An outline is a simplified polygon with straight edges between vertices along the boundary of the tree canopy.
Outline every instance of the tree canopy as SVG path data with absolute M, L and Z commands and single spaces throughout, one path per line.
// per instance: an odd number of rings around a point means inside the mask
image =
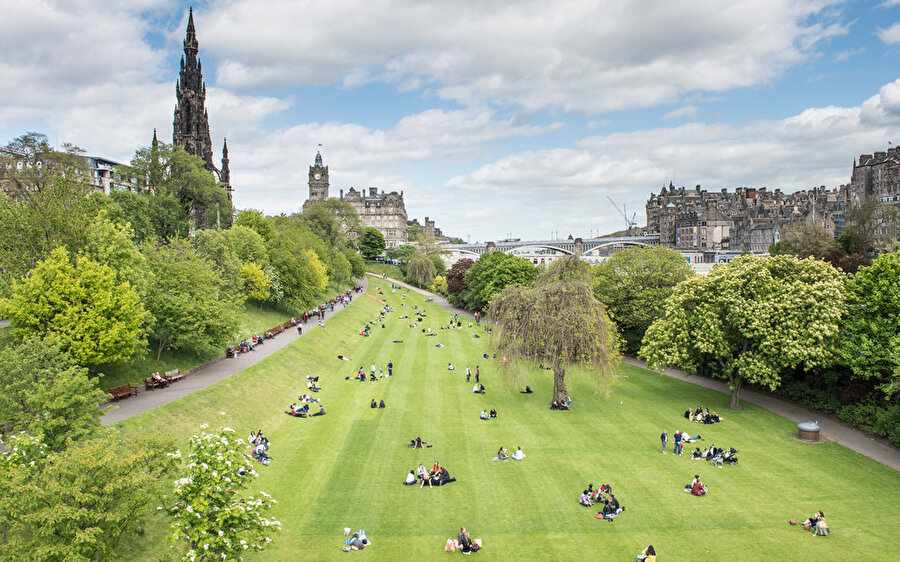
M 662 317 L 655 321 L 646 332 L 639 355 L 647 360 L 652 369 L 677 365 L 689 373 L 695 373 L 700 364 L 713 363 L 717 367 L 712 376 L 727 379 L 731 390 L 731 408 L 740 408 L 739 393 L 744 381 L 766 386 L 774 390 L 780 383 L 782 373 L 788 370 L 820 367 L 833 363 L 840 320 L 844 312 L 843 281 L 841 273 L 824 262 L 787 256 L 763 257 L 744 255 L 724 265 L 717 265 L 707 276 L 696 276 L 679 284 L 665 303 Z
M 571 256 L 556 261 L 535 280 L 533 288 L 515 283 L 492 297 L 488 317 L 493 327 L 492 341 L 497 347 L 499 353 L 509 360 L 506 364 L 516 371 L 520 360 L 550 364 L 554 374 L 554 388 L 552 400 L 558 405 L 564 405 L 568 394 L 565 382 L 566 370 L 574 367 L 591 373 L 599 384 L 608 386 L 617 370 L 620 359 L 617 332 L 604 307 L 594 296 L 588 266 L 577 257 Z
M 385 240 L 383 234 L 375 228 L 369 227 L 363 228 L 359 243 L 360 253 L 367 258 L 371 258 L 381 254 L 385 248 Z
M 649 326 L 661 315 L 662 304 L 671 293 L 675 285 L 692 276 L 693 272 L 679 252 L 658 246 L 639 246 L 617 252 L 600 264 L 592 268 L 594 294 L 607 308 L 609 315 L 616 324 L 629 352 L 637 352 L 644 334 Z
M 465 276 L 465 281 L 469 288 L 464 297 L 466 308 L 472 311 L 484 311 L 493 296 L 508 286 L 516 284 L 529 285 L 534 281 L 538 272 L 536 267 L 527 259 L 515 256 L 499 251 L 494 251 L 482 255 L 468 271 Z

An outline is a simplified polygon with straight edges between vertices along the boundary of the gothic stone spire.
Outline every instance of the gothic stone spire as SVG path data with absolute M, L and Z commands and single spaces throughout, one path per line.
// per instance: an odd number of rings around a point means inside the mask
M 177 102 L 173 122 L 173 144 L 183 147 L 188 153 L 199 156 L 204 160 L 207 170 L 215 170 L 207 113 L 205 107 L 205 86 L 202 76 L 202 69 L 198 56 L 198 45 L 191 8 L 187 26 L 179 79 L 176 83 Z

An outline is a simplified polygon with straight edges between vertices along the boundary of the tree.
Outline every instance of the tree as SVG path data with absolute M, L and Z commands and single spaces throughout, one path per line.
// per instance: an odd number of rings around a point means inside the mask
M 342 252 L 335 252 L 329 257 L 331 258 L 327 268 L 328 279 L 334 282 L 343 284 L 350 280 L 351 276 L 351 264 Z
M 537 269 L 530 260 L 498 251 L 494 251 L 482 255 L 469 270 L 464 279 L 470 290 L 466 295 L 466 308 L 472 311 L 483 311 L 490 301 L 492 297 L 506 287 L 515 284 L 530 285 L 537 276 Z
M 108 395 L 97 388 L 95 383 L 88 377 L 87 369 L 78 366 L 71 357 L 61 350 L 58 343 L 51 339 L 32 338 L 22 342 L 0 349 L 0 387 L 3 391 L 0 395 L 0 421 L 8 432 L 25 431 L 38 438 L 54 452 L 62 451 L 69 443 L 91 433 L 98 427 L 102 410 L 98 407 L 108 399 Z
M 822 226 L 811 222 L 801 221 L 789 225 L 784 229 L 782 239 L 778 242 L 770 246 L 769 253 L 773 255 L 793 255 L 800 258 L 813 257 L 819 260 L 837 247 L 837 243 L 833 235 Z
M 727 379 L 731 393 L 731 408 L 740 408 L 740 390 L 744 381 L 765 386 L 773 390 L 780 385 L 782 373 L 797 369 L 807 370 L 828 365 L 834 361 L 836 340 L 844 307 L 842 275 L 826 263 L 810 259 L 800 260 L 790 256 L 763 257 L 744 255 L 727 264 L 716 266 L 708 275 L 693 277 L 679 284 L 665 303 L 663 314 L 646 332 L 640 354 L 653 369 L 677 365 L 690 374 L 695 373 L 700 365 L 712 363 L 717 367 L 712 376 Z
M 149 282 L 149 270 L 146 258 L 134 244 L 134 233 L 128 224 L 118 224 L 109 219 L 107 211 L 103 210 L 86 228 L 86 242 L 84 247 L 80 249 L 79 254 L 101 264 L 107 265 L 113 270 L 117 283 L 129 283 L 137 292 L 142 297 L 146 295 Z
M 268 534 L 280 528 L 280 522 L 266 517 L 266 511 L 277 502 L 264 492 L 259 492 L 259 496 L 244 496 L 241 492 L 258 476 L 251 461 L 243 456 L 238 449 L 244 446 L 242 440 L 230 427 L 220 427 L 213 431 L 207 431 L 208 425 L 203 423 L 198 434 L 191 436 L 187 461 L 182 478 L 176 481 L 172 494 L 174 502 L 168 509 L 171 516 L 172 541 L 186 544 L 188 550 L 182 555 L 185 560 L 210 560 L 215 558 L 240 557 L 249 549 L 261 550 L 271 539 Z
M 855 274 L 860 267 L 871 265 L 871 260 L 860 254 L 847 254 L 847 252 L 841 249 L 834 249 L 826 254 L 823 259 L 834 267 L 839 269 L 848 274 Z
M 661 315 L 662 304 L 671 293 L 674 286 L 693 275 L 693 271 L 679 252 L 659 246 L 637 246 L 618 252 L 592 269 L 594 292 L 597 299 L 605 305 L 610 316 L 616 324 L 629 352 L 637 352 L 646 329 Z
M 80 364 L 94 368 L 99 364 L 123 360 L 132 356 L 142 340 L 147 314 L 134 288 L 128 282 L 118 283 L 111 268 L 84 257 L 78 257 L 72 262 L 65 248 L 60 247 L 52 251 L 48 258 L 38 263 L 28 277 L 13 285 L 10 298 L 0 301 L 0 311 L 10 319 L 16 334 L 22 339 L 36 335 L 54 337 L 67 352 Z
M 420 287 L 425 287 L 431 284 L 436 274 L 434 263 L 426 256 L 421 255 L 417 255 L 410 260 L 407 266 L 406 280 Z
M 306 224 L 291 217 L 275 217 L 271 222 L 271 231 L 268 250 L 274 276 L 266 272 L 273 284 L 272 297 L 276 306 L 283 306 L 295 313 L 300 313 L 306 310 L 316 302 L 321 292 L 327 288 L 328 282 L 327 267 L 319 256 L 327 255 L 329 251 L 324 242 L 313 233 Z
M 250 227 L 236 224 L 224 233 L 230 241 L 233 247 L 234 251 L 241 263 L 255 263 L 263 267 L 269 264 L 269 260 L 264 238 L 255 230 Z
M 864 197 L 852 205 L 847 214 L 846 226 L 838 239 L 841 248 L 849 254 L 859 254 L 867 256 L 871 254 L 890 250 L 892 245 L 896 240 L 897 232 L 898 210 L 892 206 L 883 203 L 876 197 L 871 195 Z
M 238 332 L 239 319 L 233 303 L 220 299 L 216 273 L 211 264 L 202 258 L 187 240 L 173 239 L 169 244 L 156 246 L 145 246 L 144 250 L 153 276 L 147 300 L 147 306 L 154 319 L 151 329 L 152 337 L 157 340 L 157 362 L 163 350 L 190 347 L 197 349 L 218 347 Z
M 365 275 L 365 263 L 360 255 L 355 251 L 348 249 L 343 252 L 351 267 L 351 275 L 352 279 L 359 279 Z
M 619 364 L 618 339 L 615 326 L 609 318 L 603 305 L 594 297 L 587 265 L 574 255 L 556 261 L 535 280 L 533 287 L 515 284 L 504 289 L 491 299 L 488 317 L 494 328 L 492 339 L 500 353 L 511 361 L 512 369 L 521 360 L 543 362 L 552 366 L 554 377 L 553 401 L 563 405 L 567 399 L 566 370 L 576 366 L 593 374 L 599 384 L 609 384 Z
M 267 242 L 270 240 L 273 233 L 272 225 L 260 211 L 250 209 L 239 212 L 235 221 L 235 225 L 244 226 L 255 230 Z
M 446 272 L 446 265 L 443 259 L 439 253 L 430 253 L 425 255 L 432 261 L 435 269 L 435 275 L 443 276 Z
M 48 459 L 42 469 L 20 479 L 16 493 L 12 494 L 14 522 L 2 551 L 12 559 L 53 560 L 95 560 L 112 557 L 120 540 L 126 535 L 140 531 L 144 517 L 149 514 L 148 503 L 159 480 L 171 473 L 173 462 L 164 452 L 172 447 L 171 441 L 153 437 L 138 438 L 134 441 L 124 442 L 116 434 L 108 433 L 101 438 L 85 440 Z
M 447 284 L 445 276 L 437 275 L 434 279 L 432 283 L 430 284 L 429 289 L 432 292 L 443 295 L 447 296 Z
M 223 231 L 213 230 L 205 230 L 194 233 L 192 240 L 200 256 L 211 264 L 216 275 L 216 284 L 219 290 L 218 298 L 227 302 L 236 310 L 242 309 L 245 299 L 244 287 L 240 261 L 236 254 L 230 239 Z
M 269 298 L 269 291 L 271 284 L 262 268 L 258 264 L 252 263 L 246 263 L 241 266 L 241 271 L 243 279 L 244 294 L 247 299 L 251 299 L 259 301 L 263 301 Z
M 317 234 L 325 243 L 335 250 L 344 248 L 352 241 L 356 240 L 359 236 L 362 228 L 362 224 L 355 209 L 349 203 L 332 198 L 322 202 L 311 202 L 306 205 L 300 215 L 300 220 L 307 224 L 313 232 Z
M 372 258 L 382 253 L 385 248 L 385 240 L 383 234 L 376 229 L 371 227 L 365 227 L 362 231 L 359 244 L 360 253 L 367 258 Z
M 871 266 L 861 268 L 847 282 L 847 300 L 848 312 L 841 330 L 841 355 L 856 377 L 877 381 L 879 387 L 888 397 L 896 391 L 900 377 L 900 307 L 900 252 L 883 254 L 873 261 Z
M 458 297 L 463 293 L 468 290 L 468 286 L 465 280 L 465 275 L 474 264 L 476 262 L 470 258 L 462 258 L 454 263 L 451 267 L 446 276 L 447 288 L 448 293 L 454 297 Z
M 417 242 L 421 233 L 421 228 L 416 222 L 408 227 L 407 238 L 409 242 Z

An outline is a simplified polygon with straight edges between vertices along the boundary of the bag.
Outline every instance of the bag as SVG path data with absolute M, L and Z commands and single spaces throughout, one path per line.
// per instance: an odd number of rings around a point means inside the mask
M 446 541 L 444 552 L 455 552 L 456 548 L 455 541 L 452 539 L 447 539 L 447 543 Z
M 796 526 L 799 524 L 797 520 L 793 519 L 790 519 L 789 521 L 790 525 L 795 526 Z

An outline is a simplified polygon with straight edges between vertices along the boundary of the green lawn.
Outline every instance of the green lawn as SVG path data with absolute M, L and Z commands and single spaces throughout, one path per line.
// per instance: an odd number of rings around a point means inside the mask
M 749 404 L 740 412 L 724 411 L 729 397 L 627 365 L 609 397 L 597 393 L 588 379 L 572 383 L 573 411 L 557 412 L 547 409 L 552 383 L 549 372 L 536 369 L 515 383 L 501 378 L 497 360 L 481 359 L 490 344 L 487 338 L 473 339 L 471 329 L 446 332 L 437 328 L 448 315 L 411 291 L 402 302 L 400 292 L 385 295 L 396 311 L 368 339 L 356 335 L 363 324 L 377 315 L 380 305 L 364 295 L 327 323 L 267 360 L 185 399 L 115 425 L 124 437 L 151 429 L 175 434 L 182 442 L 204 422 L 216 423 L 216 412 L 228 411 L 226 422 L 244 435 L 260 427 L 271 437 L 273 464 L 261 468 L 257 487 L 279 499 L 275 514 L 284 524 L 267 551 L 248 557 L 254 560 L 290 560 L 356 558 L 401 560 L 449 558 L 442 546 L 463 524 L 485 543 L 477 558 L 631 560 L 646 544 L 654 544 L 661 560 L 716 559 L 741 560 L 880 560 L 895 547 L 900 480 L 897 472 L 834 443 L 812 445 L 794 441 L 795 423 Z M 739 449 L 739 466 L 715 469 L 701 462 L 659 453 L 658 434 L 664 428 L 702 434 L 705 442 Z M 155 560 L 171 555 L 165 518 L 153 514 L 144 536 L 122 548 L 122 559 Z M 609 483 L 627 510 L 613 523 L 593 519 L 594 510 L 578 506 L 577 497 L 588 483 Z M 292 400 L 305 390 L 305 374 L 320 374 L 327 417 L 297 420 L 282 413 Z M 437 458 L 459 482 L 433 489 L 401 486 L 405 474 L 421 462 L 429 466 Z M 396 376 L 385 383 L 345 381 L 361 365 L 384 364 L 393 359 Z M 818 509 L 823 509 L 834 534 L 821 539 L 788 524 L 788 518 L 804 519 Z M 699 404 L 718 410 L 727 420 L 715 426 L 694 425 L 681 417 L 685 408 Z M 364 528 L 374 544 L 363 552 L 341 553 L 343 527 Z M 487 395 L 475 395 L 465 382 L 465 365 L 480 365 Z M 491 462 L 501 444 L 512 451 L 519 444 L 528 456 L 524 462 Z M 697 472 L 709 486 L 710 494 L 699 499 L 681 491 Z M 413 330 L 397 315 L 410 313 L 413 305 L 427 308 L 430 317 Z M 435 445 L 430 449 L 410 451 L 405 442 L 418 435 Z M 497 408 L 499 419 L 483 423 L 478 415 L 481 409 Z M 386 399 L 386 410 L 369 409 L 371 398 Z M 526 381 L 537 392 L 531 396 L 518 393 Z M 425 337 L 420 327 L 432 327 L 438 337 Z M 340 353 L 353 358 L 348 364 L 335 358 Z M 449 373 L 449 360 L 458 368 Z
M 374 273 L 378 275 L 386 274 L 387 276 L 397 280 L 403 281 L 404 277 L 402 272 L 399 266 L 391 264 L 366 263 L 366 271 Z
M 178 368 L 183 371 L 190 369 L 224 354 L 225 344 L 219 349 L 197 352 L 193 350 L 164 350 L 157 362 L 156 357 L 156 341 L 150 341 L 148 355 L 142 358 L 134 358 L 128 362 L 104 366 L 99 370 L 104 373 L 99 383 L 101 388 L 106 389 L 126 383 L 138 386 L 143 385 L 145 377 L 156 371 L 164 372 Z M 281 323 L 290 318 L 288 314 L 247 302 L 241 317 L 240 333 L 246 338 L 255 333 L 260 333 Z

